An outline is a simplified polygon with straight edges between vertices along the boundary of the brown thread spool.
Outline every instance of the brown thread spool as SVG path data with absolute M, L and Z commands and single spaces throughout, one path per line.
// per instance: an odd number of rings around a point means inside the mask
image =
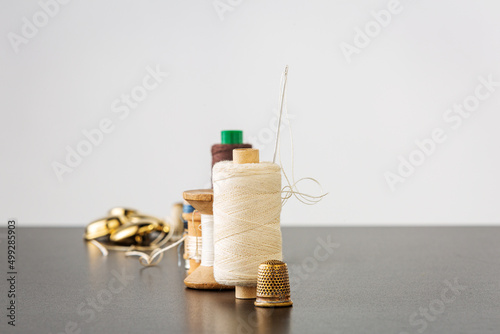
M 212 168 L 217 162 L 224 161 L 232 161 L 233 159 L 233 150 L 235 149 L 239 149 L 252 148 L 252 144 L 214 144 L 211 149 L 212 155 Z

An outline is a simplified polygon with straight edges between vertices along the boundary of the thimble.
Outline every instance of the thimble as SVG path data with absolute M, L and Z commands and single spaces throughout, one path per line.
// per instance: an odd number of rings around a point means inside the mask
M 257 285 L 257 297 L 254 305 L 260 307 L 283 307 L 292 306 L 292 301 L 290 298 L 290 289 L 288 269 L 286 263 L 276 260 L 269 260 L 259 265 Z

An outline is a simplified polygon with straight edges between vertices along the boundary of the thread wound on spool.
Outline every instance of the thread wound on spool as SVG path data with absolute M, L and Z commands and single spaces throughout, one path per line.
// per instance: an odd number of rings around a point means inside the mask
M 186 249 L 188 254 L 188 258 L 194 260 L 198 262 L 200 262 L 202 258 L 202 251 L 201 251 L 203 246 L 202 243 L 202 238 L 200 237 L 192 236 L 188 236 L 186 240 Z
M 234 164 L 230 162 L 220 162 L 214 166 L 213 174 L 214 186 L 214 275 L 217 282 L 227 285 L 250 286 L 256 286 L 259 266 L 262 262 L 271 259 L 282 260 L 282 244 L 280 226 L 281 198 L 281 169 L 279 165 L 267 162 L 248 164 Z
M 213 236 L 214 222 L 213 215 L 209 215 L 201 214 L 201 224 L 203 233 L 202 236 L 202 245 L 201 266 L 212 267 L 214 262 L 214 251 Z

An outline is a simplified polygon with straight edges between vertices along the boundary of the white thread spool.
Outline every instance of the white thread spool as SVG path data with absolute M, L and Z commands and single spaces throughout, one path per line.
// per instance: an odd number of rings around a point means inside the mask
M 233 154 L 234 162 L 220 162 L 215 165 L 213 170 L 214 192 L 214 274 L 216 281 L 222 284 L 236 286 L 236 299 L 251 299 L 256 297 L 256 286 L 259 264 L 270 259 L 282 260 L 282 247 L 280 225 L 281 199 L 281 168 L 276 164 L 267 162 L 259 163 L 259 151 L 255 149 L 234 149 Z
M 201 266 L 212 267 L 214 262 L 214 251 L 213 236 L 214 220 L 212 215 L 201 214 L 201 227 L 203 232 L 202 237 Z

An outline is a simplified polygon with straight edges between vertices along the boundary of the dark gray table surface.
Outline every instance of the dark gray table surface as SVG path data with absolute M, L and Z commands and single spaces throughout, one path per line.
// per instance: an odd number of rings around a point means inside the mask
M 143 268 L 136 258 L 126 258 L 123 253 L 113 252 L 107 257 L 102 257 L 96 248 L 82 241 L 83 228 L 18 228 L 18 249 L 17 316 L 15 328 L 7 325 L 6 241 L 0 239 L 0 270 L 4 273 L 0 285 L 0 333 L 278 333 L 500 333 L 500 227 L 346 227 L 312 228 L 283 228 L 284 256 L 291 274 L 293 308 L 271 309 L 254 308 L 253 301 L 234 300 L 234 292 L 201 291 L 186 289 L 183 284 L 184 270 L 177 266 L 176 250 L 169 251 L 157 267 Z M 5 228 L 0 230 L 5 239 Z

